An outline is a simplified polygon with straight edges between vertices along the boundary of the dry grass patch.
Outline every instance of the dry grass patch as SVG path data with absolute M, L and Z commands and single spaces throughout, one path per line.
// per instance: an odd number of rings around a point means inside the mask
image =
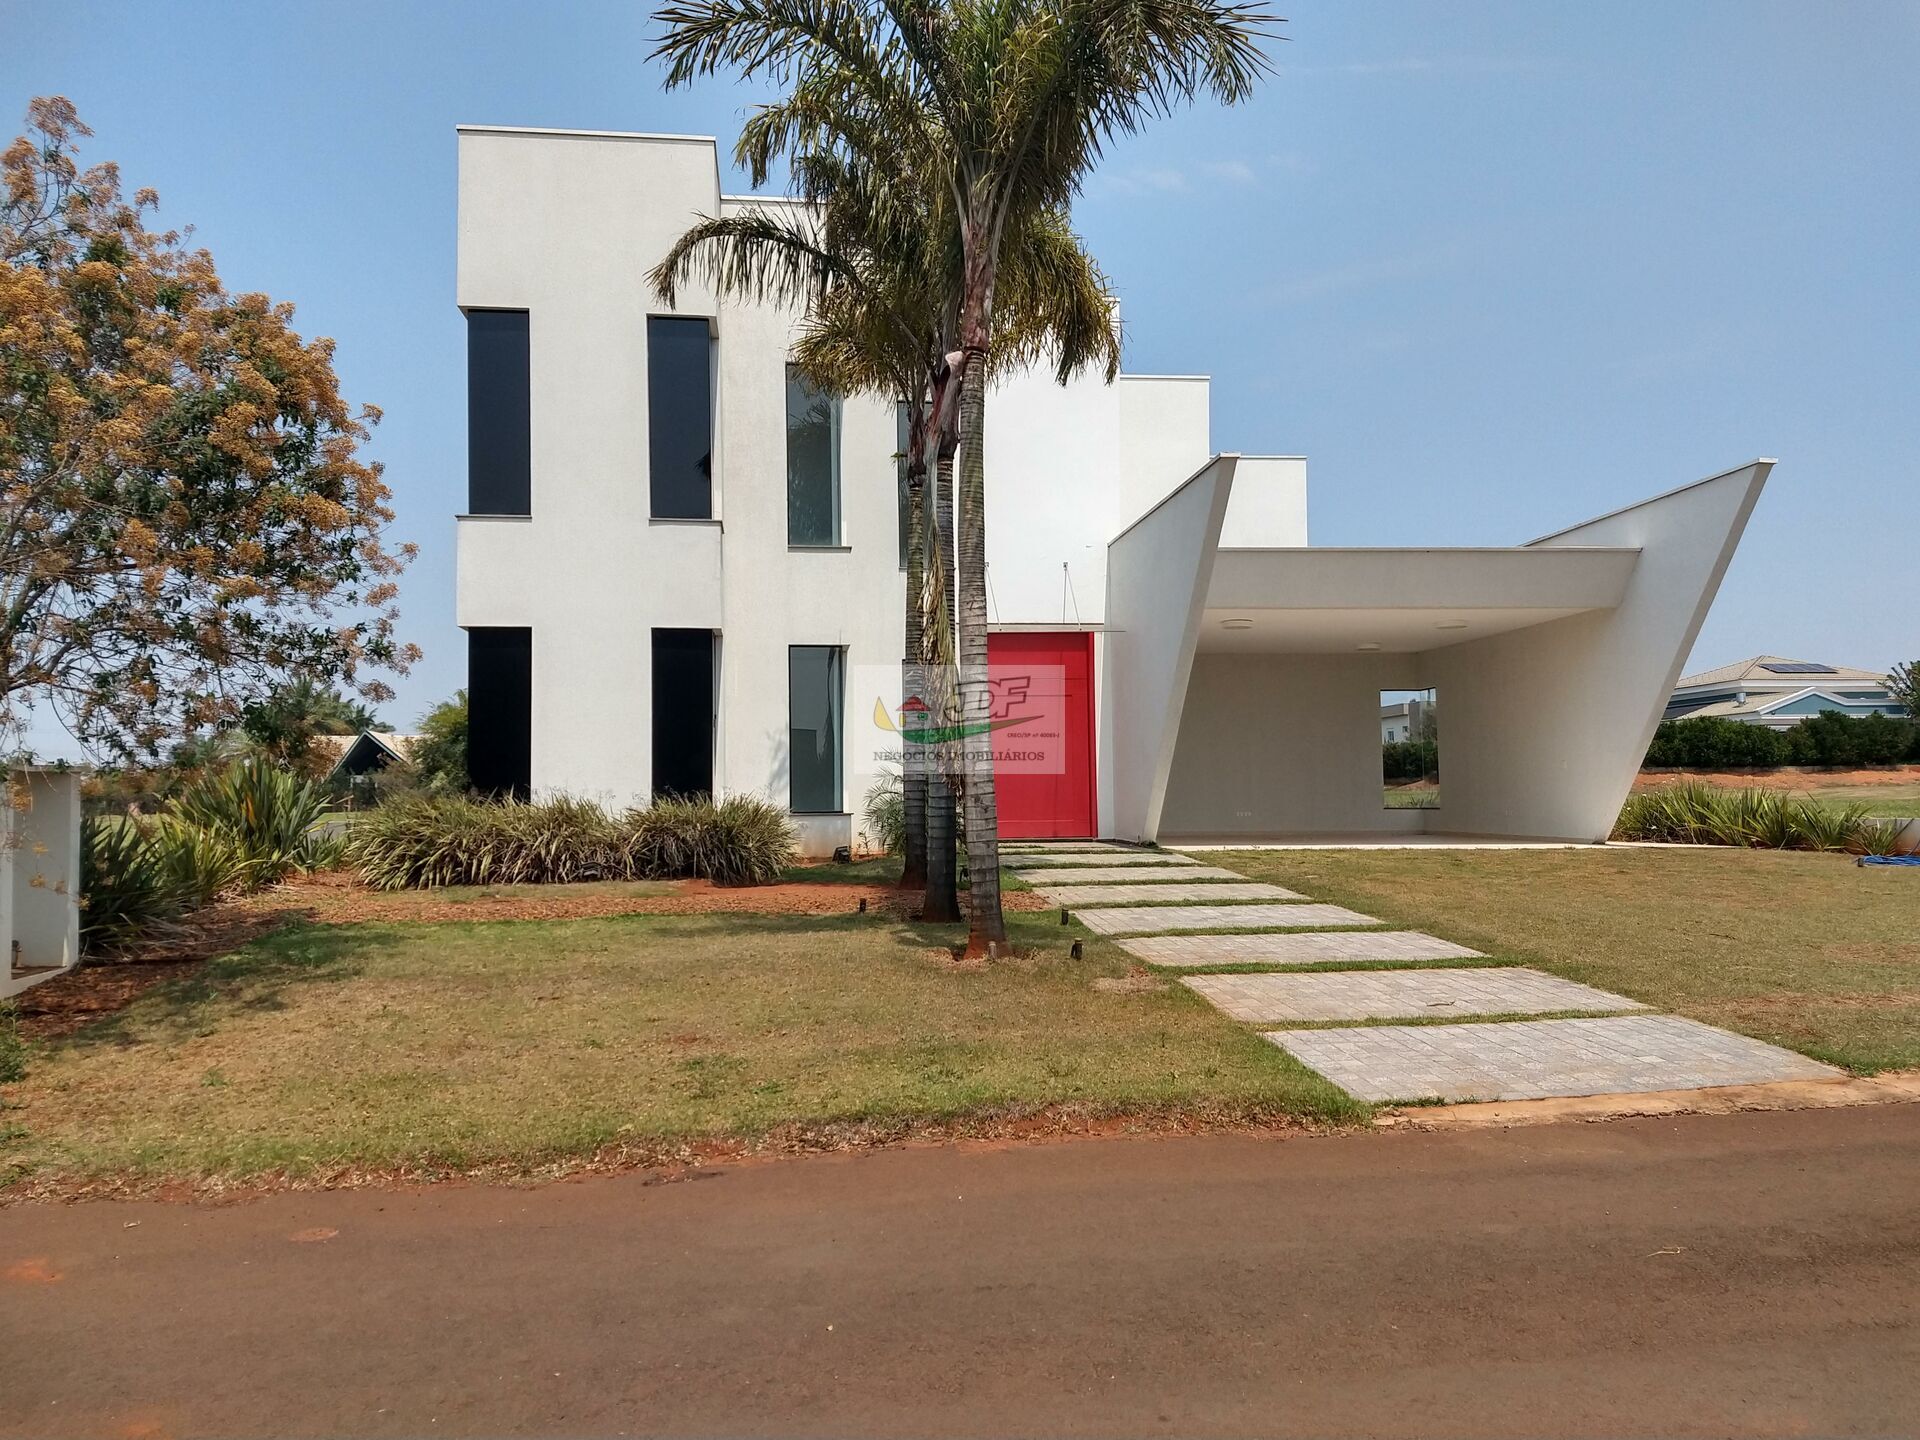
M 1091 1115 L 1195 1109 L 1247 1118 L 1358 1119 L 1366 1110 L 1181 987 L 1149 992 L 1097 992 L 1091 981 L 1127 973 L 1123 952 L 1045 917 L 1009 917 L 1028 958 L 968 972 L 937 961 L 944 935 L 884 916 L 687 916 L 516 923 L 289 927 L 144 994 L 123 1012 L 30 1050 L 27 1079 L 6 1088 L 0 1161 L 10 1182 L 304 1175 L 337 1167 L 537 1166 L 619 1145 L 761 1135 L 783 1126 L 939 1120 L 1069 1105 Z M 1071 938 L 1086 943 L 1083 961 L 1067 958 Z
M 1910 871 L 1856 866 L 1849 856 L 1764 850 L 1599 848 L 1569 851 L 1257 851 L 1212 857 L 1222 864 L 1385 919 L 1778 1044 L 1866 1074 L 1920 1064 L 1920 877 Z

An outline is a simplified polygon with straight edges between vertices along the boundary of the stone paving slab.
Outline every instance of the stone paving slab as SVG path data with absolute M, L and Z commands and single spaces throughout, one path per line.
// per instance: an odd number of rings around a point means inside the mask
M 1143 906 L 1098 908 L 1081 912 L 1078 917 L 1084 925 L 1100 934 L 1157 933 L 1255 928 L 1304 928 L 1377 925 L 1382 922 L 1342 907 L 1328 904 L 1247 904 L 1231 905 Z
M 1155 965 L 1193 967 L 1254 963 L 1287 964 L 1336 964 L 1351 961 L 1413 961 L 1485 958 L 1481 952 L 1416 931 L 1353 931 L 1333 933 L 1145 936 L 1120 940 L 1117 944 L 1138 958 Z
M 1050 853 L 1106 852 L 1138 853 L 1138 847 L 1126 846 L 1104 841 L 1003 841 L 1000 848 L 1005 853 L 1021 852 Z
M 1020 878 L 1035 886 L 1050 883 L 1082 884 L 1105 883 L 1163 883 L 1168 871 L 1163 867 L 1148 867 L 1095 865 L 1020 871 Z M 1217 880 L 1244 881 L 1246 877 L 1221 867 L 1197 864 L 1177 868 L 1180 883 Z
M 1051 851 L 1002 856 L 1003 868 L 1019 870 L 1053 866 L 1099 865 L 1104 866 L 1149 866 L 1172 865 L 1190 866 L 1200 864 L 1187 856 L 1157 851 L 1132 851 L 1089 853 Z
M 1646 1007 L 1625 997 L 1524 967 L 1182 976 L 1182 981 L 1231 1017 L 1243 1021 L 1330 1021 L 1534 1013 L 1562 1011 L 1636 1011 Z
M 1653 1091 L 1841 1077 L 1842 1072 L 1789 1051 L 1679 1016 L 1637 1016 L 1430 1026 L 1386 1026 L 1268 1032 L 1265 1037 L 1360 1100 L 1375 1101 L 1439 1098 L 1456 1101 L 1523 1099 Z
M 1146 883 L 1095 885 L 1066 885 L 1041 887 L 1039 893 L 1056 904 L 1082 906 L 1109 905 L 1155 901 L 1276 901 L 1303 900 L 1307 897 L 1282 887 L 1262 882 L 1243 881 L 1236 883 L 1206 882 L 1197 884 L 1177 883 Z

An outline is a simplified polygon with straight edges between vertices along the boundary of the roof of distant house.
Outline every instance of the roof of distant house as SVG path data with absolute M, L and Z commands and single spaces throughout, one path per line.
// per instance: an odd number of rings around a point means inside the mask
M 329 773 L 337 771 L 364 745 L 385 753 L 390 760 L 407 762 L 420 737 L 370 730 L 364 730 L 356 734 L 343 736 L 316 736 L 311 743 L 323 753 L 331 755 L 332 765 Z
M 1868 670 L 1768 655 L 1760 655 L 1736 663 L 1684 677 L 1677 683 L 1679 689 L 1742 683 L 1752 683 L 1794 687 L 1827 684 L 1837 682 L 1885 684 L 1887 679 L 1884 674 Z

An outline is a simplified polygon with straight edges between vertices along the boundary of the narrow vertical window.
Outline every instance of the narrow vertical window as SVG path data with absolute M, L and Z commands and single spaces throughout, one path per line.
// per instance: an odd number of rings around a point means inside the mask
M 786 366 L 787 479 L 789 545 L 796 547 L 835 547 L 841 543 L 839 440 L 841 406 L 838 398 L 817 390 L 793 364 Z
M 658 628 L 651 631 L 653 732 L 652 793 L 655 797 L 709 795 L 713 790 L 716 665 L 716 636 L 711 630 Z
M 712 387 L 712 336 L 707 319 L 657 316 L 647 319 L 650 514 L 657 519 L 712 519 L 713 422 Z
M 473 627 L 468 629 L 469 671 L 467 692 L 469 709 L 468 768 L 471 788 L 484 795 L 525 799 L 530 795 L 531 739 L 532 631 L 523 627 Z
M 908 458 L 910 446 L 910 409 L 904 401 L 896 404 L 896 470 L 899 546 L 899 566 L 903 571 L 908 567 L 910 536 L 910 511 L 911 505 Z
M 789 652 L 790 809 L 803 813 L 836 813 L 842 810 L 842 719 L 844 676 L 844 651 L 834 646 L 791 646 Z
M 468 401 L 469 483 L 468 513 L 475 515 L 530 515 L 530 325 L 527 311 L 474 310 L 467 312 L 469 387 Z

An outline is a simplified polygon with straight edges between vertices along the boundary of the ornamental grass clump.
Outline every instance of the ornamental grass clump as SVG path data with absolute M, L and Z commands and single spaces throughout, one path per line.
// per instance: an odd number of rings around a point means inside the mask
M 419 796 L 396 801 L 368 814 L 347 840 L 346 859 L 373 888 L 393 890 L 459 885 L 555 884 L 597 880 L 704 878 L 723 885 L 764 884 L 776 879 L 792 855 L 794 835 L 785 813 L 765 800 L 740 795 L 721 800 L 665 798 L 615 817 L 591 801 L 562 797 L 536 802 L 494 802 Z
M 1630 796 L 1614 831 L 1614 839 L 1767 848 L 1873 853 L 1892 842 L 1864 805 L 1830 806 L 1781 791 L 1754 788 L 1730 789 L 1696 782 L 1659 787 Z
M 278 883 L 290 873 L 312 868 L 324 849 L 314 840 L 314 827 L 324 818 L 328 804 L 321 786 L 259 758 L 245 758 L 195 781 L 172 802 L 167 813 L 171 821 L 225 837 L 239 852 L 247 868 L 247 888 L 258 888 Z

